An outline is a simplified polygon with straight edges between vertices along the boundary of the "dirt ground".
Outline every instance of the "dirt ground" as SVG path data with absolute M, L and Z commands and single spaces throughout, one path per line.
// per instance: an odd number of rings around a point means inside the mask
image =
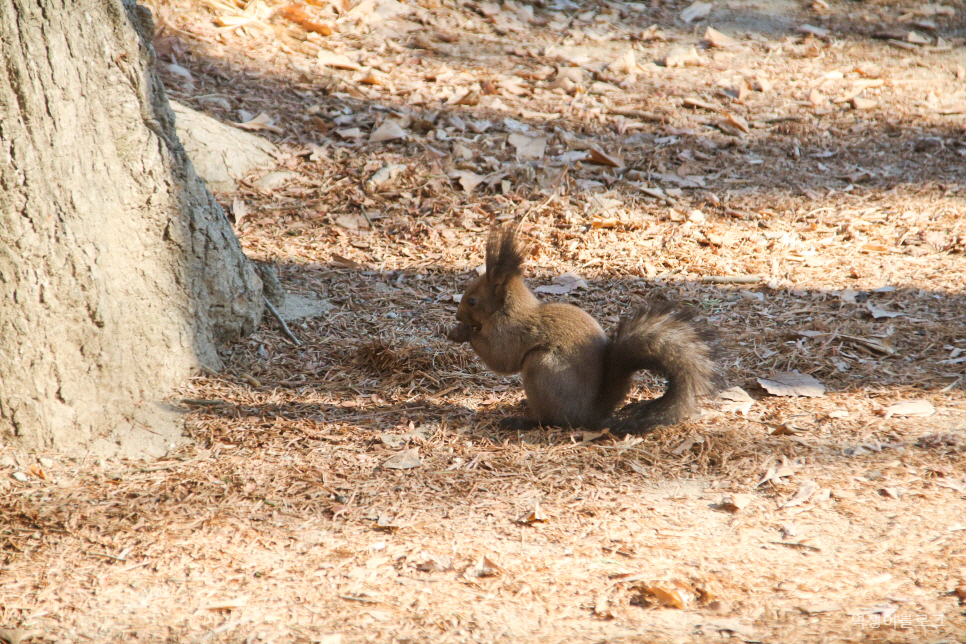
M 0 450 L 0 623 L 0 640 L 79 642 L 708 642 L 966 642 L 966 64 L 964 6 L 867 2 L 608 3 L 552 4 L 370 0 L 350 4 L 174 0 L 156 5 L 158 62 L 172 98 L 227 123 L 243 123 L 284 150 L 276 170 L 247 177 L 236 192 L 219 195 L 251 257 L 273 262 L 288 296 L 320 299 L 326 312 L 289 322 L 297 347 L 270 316 L 254 336 L 224 351 L 226 369 L 195 378 L 171 402 L 185 412 L 191 439 L 157 462 Z M 698 308 L 728 349 L 729 383 L 751 396 L 707 401 L 703 418 L 622 442 L 564 429 L 503 432 L 496 421 L 521 409 L 520 382 L 488 373 L 468 349 L 444 341 L 461 289 L 482 261 L 483 240 L 493 220 L 522 220 L 532 287 L 553 287 L 542 298 L 578 303 L 609 327 L 638 303 L 669 300 Z M 826 388 L 781 397 L 758 382 L 791 370 L 810 375 Z M 636 396 L 657 395 L 661 383 L 645 375 Z M 571 271 L 587 284 L 552 279 Z

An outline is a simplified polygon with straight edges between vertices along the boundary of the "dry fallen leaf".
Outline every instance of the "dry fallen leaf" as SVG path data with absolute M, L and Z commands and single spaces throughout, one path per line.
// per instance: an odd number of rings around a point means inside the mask
M 348 70 L 353 71 L 359 71 L 363 68 L 344 55 L 336 53 L 326 49 L 321 49 L 317 56 L 317 63 L 322 66 Z
M 418 454 L 418 448 L 412 448 L 402 451 L 392 456 L 383 462 L 382 466 L 387 469 L 412 469 L 421 466 L 421 461 Z
M 362 213 L 347 213 L 336 216 L 335 223 L 338 225 L 351 230 L 360 229 L 367 229 L 371 226 L 368 220 Z
M 533 510 L 531 510 L 518 519 L 518 523 L 529 525 L 536 523 L 547 522 L 549 518 L 537 502 Z
M 516 148 L 517 156 L 522 159 L 541 159 L 544 155 L 547 143 L 547 137 L 530 137 L 515 132 L 508 137 L 508 142 Z
M 247 130 L 254 131 L 261 131 L 263 130 L 272 132 L 276 134 L 283 134 L 284 130 L 274 125 L 274 120 L 270 117 L 266 113 L 262 112 L 254 118 L 243 123 L 235 123 L 236 127 Z
M 424 552 L 420 554 L 420 560 L 416 565 L 417 569 L 424 572 L 434 573 L 445 572 L 453 569 L 452 559 L 444 555 L 437 555 L 430 553 Z
M 479 578 L 495 576 L 504 572 L 504 569 L 486 556 L 481 556 L 477 563 L 472 567 L 467 569 L 464 574 L 468 577 L 475 577 Z
M 588 158 L 586 159 L 589 163 L 593 163 L 617 168 L 621 168 L 625 167 L 623 159 L 619 156 L 615 154 L 608 154 L 596 148 L 590 148 Z
M 724 113 L 721 117 L 716 120 L 716 125 L 724 132 L 730 135 L 739 137 L 749 133 L 750 129 L 746 120 L 741 116 L 730 113 Z
M 664 60 L 665 66 L 669 68 L 680 67 L 699 64 L 702 60 L 695 47 L 691 45 L 689 46 L 681 46 L 673 48 L 669 51 Z
M 352 128 L 343 128 L 335 130 L 335 132 L 340 138 L 345 139 L 353 139 L 362 137 L 363 135 L 361 128 L 356 127 Z
M 864 110 L 873 108 L 878 105 L 878 101 L 861 97 L 854 97 L 849 101 L 853 109 L 860 110 Z
M 826 38 L 830 34 L 830 30 L 826 28 L 814 26 L 809 24 L 802 24 L 796 30 L 802 33 L 810 34 L 819 38 Z
M 874 319 L 899 317 L 905 315 L 905 313 L 888 311 L 874 306 L 871 302 L 867 302 L 866 307 Z
M 403 138 L 407 135 L 406 131 L 395 121 L 391 119 L 386 119 L 379 127 L 372 132 L 369 138 L 369 143 L 374 143 L 388 141 Z
M 19 644 L 33 638 L 43 635 L 43 631 L 35 629 L 30 630 L 22 629 L 10 629 L 0 628 L 0 642 L 3 642 L 7 644 Z
M 791 397 L 801 396 L 806 397 L 823 397 L 825 393 L 825 387 L 820 381 L 809 375 L 796 372 L 781 372 L 766 379 L 760 378 L 756 379 L 762 387 L 772 395 Z
M 807 502 L 819 489 L 818 485 L 813 481 L 805 480 L 800 485 L 792 497 L 783 503 L 781 507 L 786 508 L 797 506 Z
M 723 402 L 719 405 L 722 411 L 747 415 L 754 403 L 754 399 L 745 391 L 741 388 L 736 386 L 724 390 L 719 393 L 719 397 Z
M 365 184 L 365 188 L 369 191 L 375 190 L 389 183 L 401 173 L 405 171 L 408 166 L 404 164 L 387 164 L 383 165 L 380 169 L 375 172 Z
M 468 193 L 472 192 L 479 184 L 483 182 L 486 177 L 470 171 L 460 170 L 452 170 L 447 176 L 452 179 L 458 179 L 463 190 Z
M 699 0 L 691 4 L 691 5 L 681 12 L 680 17 L 685 23 L 689 23 L 707 16 L 713 8 L 713 3 L 705 2 Z
M 560 295 L 565 294 L 577 289 L 583 288 L 587 288 L 587 282 L 573 272 L 569 271 L 561 275 L 552 278 L 553 285 L 544 285 L 534 288 L 534 292 L 547 294 Z
M 743 494 L 734 494 L 730 495 L 724 496 L 719 503 L 720 507 L 730 512 L 735 513 L 745 508 L 752 502 L 753 498 L 751 495 Z
M 905 417 L 916 416 L 929 416 L 935 413 L 936 409 L 930 401 L 923 399 L 904 401 L 891 405 L 879 411 L 882 416 L 889 419 L 893 416 L 901 416 Z
M 733 47 L 739 44 L 737 40 L 709 26 L 704 34 L 704 38 L 712 47 L 725 48 Z

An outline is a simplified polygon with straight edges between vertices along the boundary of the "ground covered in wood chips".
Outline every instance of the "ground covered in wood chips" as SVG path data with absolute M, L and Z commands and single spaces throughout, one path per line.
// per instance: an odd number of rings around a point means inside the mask
M 246 178 L 235 193 L 220 195 L 250 256 L 274 263 L 289 297 L 318 298 L 326 312 L 288 322 L 297 347 L 270 316 L 248 340 L 226 350 L 224 371 L 198 377 L 173 400 L 187 415 L 191 439 L 159 461 L 0 452 L 0 640 L 79 642 L 710 642 L 966 642 L 966 61 L 962 5 L 868 2 L 572 3 L 362 0 L 359 4 L 171 0 L 156 5 L 158 63 L 172 98 L 227 123 L 241 123 L 280 146 L 279 168 Z M 468 350 L 445 342 L 457 295 L 482 258 L 483 241 L 493 220 L 519 220 L 531 245 L 530 282 L 547 299 L 578 303 L 609 327 L 639 303 L 671 300 L 696 308 L 724 339 L 732 389 L 698 420 L 622 442 L 558 428 L 511 434 L 496 421 L 521 409 L 520 383 L 488 373 Z M 815 380 L 783 388 L 773 382 L 794 370 Z M 661 383 L 642 375 L 639 396 L 657 395 Z

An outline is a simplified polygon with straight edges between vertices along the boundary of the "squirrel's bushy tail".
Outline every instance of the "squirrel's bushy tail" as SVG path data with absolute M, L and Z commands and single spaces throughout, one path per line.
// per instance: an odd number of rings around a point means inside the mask
M 641 308 L 631 317 L 625 318 L 619 326 L 610 349 L 608 363 L 608 379 L 613 381 L 604 385 L 604 391 L 627 390 L 634 372 L 644 369 L 664 377 L 667 381 L 666 390 L 660 398 L 628 404 L 602 425 L 616 435 L 641 433 L 657 427 L 676 424 L 691 417 L 697 409 L 698 396 L 714 393 L 721 387 L 723 376 L 720 364 L 720 351 L 714 335 L 710 330 L 697 324 L 691 311 L 662 305 Z

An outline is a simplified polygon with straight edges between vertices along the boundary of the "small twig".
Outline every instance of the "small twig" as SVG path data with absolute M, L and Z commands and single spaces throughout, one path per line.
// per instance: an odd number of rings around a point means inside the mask
M 705 283 L 730 284 L 751 284 L 760 282 L 763 278 L 761 276 L 743 275 L 739 275 L 735 276 L 702 276 L 701 281 Z
M 263 296 L 266 306 L 279 323 L 285 335 L 297 346 L 301 346 L 301 343 L 291 331 L 288 327 L 286 323 L 277 310 L 268 299 Z
M 197 399 L 183 398 L 180 402 L 185 405 L 194 406 L 210 407 L 228 405 L 227 401 L 221 400 L 215 400 Z
M 770 541 L 770 543 L 783 546 L 792 548 L 796 548 L 808 550 L 816 552 L 821 552 L 821 548 L 813 545 L 795 542 Z

